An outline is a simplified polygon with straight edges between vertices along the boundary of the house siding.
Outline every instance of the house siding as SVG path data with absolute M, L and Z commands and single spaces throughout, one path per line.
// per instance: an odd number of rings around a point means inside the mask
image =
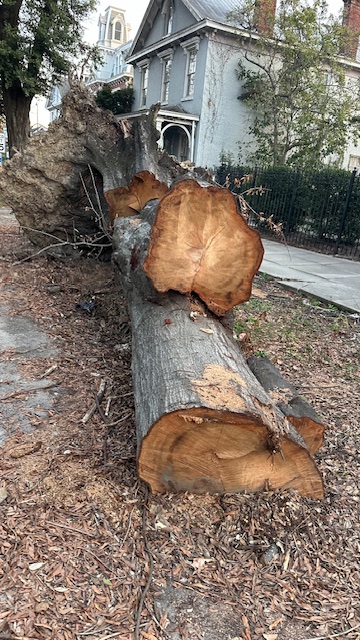
M 230 153 L 237 161 L 239 154 L 239 143 L 245 145 L 248 152 L 254 147 L 247 133 L 249 119 L 251 118 L 251 110 L 237 98 L 241 92 L 241 85 L 236 75 L 237 65 L 242 55 L 238 42 L 214 35 L 209 40 L 207 62 L 204 75 L 205 79 L 201 112 L 201 119 L 198 126 L 196 148 L 196 163 L 202 166 L 213 167 L 219 164 L 221 153 Z

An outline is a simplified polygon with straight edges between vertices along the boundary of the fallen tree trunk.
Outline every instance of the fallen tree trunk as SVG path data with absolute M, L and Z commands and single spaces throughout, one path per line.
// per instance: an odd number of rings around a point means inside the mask
M 134 218 L 116 218 L 114 226 L 115 261 L 119 268 L 130 312 L 133 338 L 133 371 L 138 447 L 138 473 L 154 491 L 187 491 L 198 492 L 257 491 L 267 488 L 291 488 L 314 498 L 323 498 L 323 484 L 318 470 L 302 438 L 271 400 L 248 367 L 235 342 L 217 319 L 207 313 L 198 301 L 194 303 L 189 297 L 174 292 L 160 295 L 143 272 L 143 259 L 147 252 L 151 227 L 145 219 Z
M 253 278 L 261 263 L 264 251 L 259 234 L 250 228 L 238 211 L 235 198 L 228 190 L 211 185 L 202 186 L 195 180 L 185 179 L 176 183 L 169 192 L 160 201 L 156 210 L 156 217 L 152 229 L 150 245 L 144 265 L 144 269 L 158 291 L 163 292 L 175 290 L 185 294 L 195 292 L 216 315 L 223 315 L 236 305 L 249 299 Z
M 299 394 L 296 388 L 292 384 L 285 380 L 279 371 L 275 366 L 268 358 L 252 356 L 247 361 L 250 368 L 264 389 L 277 405 L 278 409 L 282 412 L 298 431 L 306 443 L 309 450 L 312 454 L 316 453 L 323 443 L 324 437 L 324 426 L 319 417 L 309 403 L 303 398 Z

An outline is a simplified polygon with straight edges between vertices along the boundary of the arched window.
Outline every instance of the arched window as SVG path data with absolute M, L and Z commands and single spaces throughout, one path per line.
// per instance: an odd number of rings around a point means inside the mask
M 114 26 L 114 39 L 118 41 L 121 41 L 122 31 L 122 26 L 120 21 L 116 21 L 115 25 Z

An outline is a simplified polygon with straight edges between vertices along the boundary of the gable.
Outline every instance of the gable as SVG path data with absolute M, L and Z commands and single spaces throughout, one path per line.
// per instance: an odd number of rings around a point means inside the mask
M 173 8 L 173 21 L 171 33 L 169 36 L 180 32 L 185 29 L 195 25 L 204 20 L 210 20 L 225 24 L 227 23 L 227 14 L 238 6 L 238 0 L 151 0 L 146 11 L 139 29 L 136 35 L 131 49 L 129 55 L 131 56 L 139 52 L 146 47 L 162 40 L 166 35 L 164 28 L 166 12 L 171 5 Z

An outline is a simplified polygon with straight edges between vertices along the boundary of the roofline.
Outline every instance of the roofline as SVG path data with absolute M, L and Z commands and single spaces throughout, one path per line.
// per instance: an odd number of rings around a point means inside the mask
M 201 21 L 182 30 L 169 35 L 156 42 L 150 46 L 142 49 L 139 52 L 132 54 L 131 51 L 125 62 L 132 64 L 138 60 L 158 51 L 163 48 L 169 47 L 172 43 L 176 43 L 191 35 L 200 31 L 204 31 L 208 29 L 215 31 L 220 31 L 254 40 L 258 40 L 260 36 L 256 33 L 243 30 L 231 25 L 225 25 L 222 23 L 207 19 Z
M 136 43 L 134 38 L 133 45 L 130 50 L 130 54 L 126 57 L 127 64 L 134 64 L 140 59 L 145 58 L 152 54 L 157 52 L 162 49 L 167 48 L 173 43 L 177 43 L 185 38 L 195 33 L 209 29 L 215 31 L 219 31 L 253 41 L 258 41 L 262 36 L 253 31 L 245 30 L 235 26 L 226 24 L 208 19 L 203 20 L 180 31 L 171 34 L 157 41 L 150 46 L 142 49 L 138 53 L 131 54 L 131 52 Z M 359 61 L 339 55 L 334 57 L 338 60 L 340 65 L 356 70 L 360 70 L 360 61 Z M 273 42 L 271 37 L 268 38 L 269 43 Z

